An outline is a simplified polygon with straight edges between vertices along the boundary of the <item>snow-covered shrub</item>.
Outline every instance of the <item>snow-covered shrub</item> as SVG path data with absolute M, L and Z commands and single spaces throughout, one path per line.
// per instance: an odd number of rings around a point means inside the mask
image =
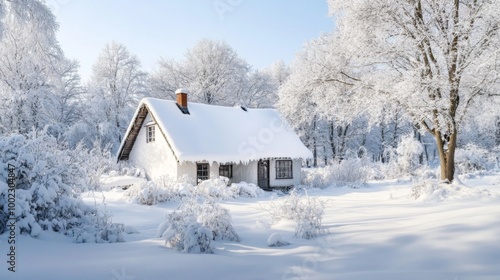
M 121 166 L 120 168 L 120 172 L 117 172 L 115 176 L 123 175 L 136 177 L 141 178 L 146 178 L 146 174 L 144 169 L 135 167 L 129 166 L 127 162 L 124 162 L 120 161 L 120 164 L 125 166 Z M 113 175 L 110 171 L 109 175 Z
M 270 235 L 267 241 L 268 246 L 271 247 L 279 247 L 289 245 L 289 242 L 285 241 L 280 234 L 276 233 L 274 233 Z
M 411 134 L 407 135 L 403 135 L 396 148 L 397 158 L 396 162 L 399 166 L 400 174 L 410 174 L 420 166 L 419 159 L 420 155 L 424 152 L 424 148 L 422 144 Z
M 213 252 L 211 245 L 211 240 L 224 240 L 239 241 L 239 237 L 233 227 L 231 221 L 231 217 L 229 211 L 221 207 L 213 200 L 206 200 L 202 203 L 196 199 L 189 198 L 184 200 L 178 209 L 168 214 L 165 221 L 158 227 L 158 236 L 164 238 L 167 246 L 185 252 L 200 252 L 209 253 Z
M 241 197 L 256 197 L 261 196 L 264 192 L 263 190 L 254 184 L 250 184 L 245 182 L 233 183 L 228 187 L 229 179 L 221 176 L 222 177 L 205 180 L 194 187 L 194 194 L 200 197 L 215 198 L 224 200 Z
M 85 171 L 79 164 L 74 162 L 68 150 L 60 149 L 55 138 L 43 133 L 39 135 L 32 133 L 29 139 L 21 135 L 15 135 L 8 137 L 0 138 L 0 149 L 2 177 L 7 179 L 7 164 L 14 165 L 16 192 L 16 208 L 17 224 L 21 233 L 37 235 L 38 228 L 45 230 L 49 228 L 55 231 L 63 231 L 74 226 L 78 223 L 78 218 L 85 216 L 85 206 L 78 196 L 78 189 L 85 189 L 86 177 Z M 7 206 L 6 200 L 7 194 L 5 189 L 0 195 L 0 205 Z
M 139 204 L 148 205 L 155 205 L 155 204 L 167 201 L 171 201 L 185 197 L 193 197 L 193 186 L 189 183 L 184 183 L 190 181 L 180 177 L 180 181 L 176 181 L 169 177 L 165 176 L 153 181 L 148 181 L 136 184 L 134 184 L 125 191 L 124 196 L 131 201 Z
M 418 199 L 433 192 L 438 189 L 439 185 L 439 182 L 435 180 L 425 180 L 416 183 L 412 186 L 410 196 L 411 199 Z
M 172 200 L 175 196 L 173 190 L 167 187 L 158 186 L 155 182 L 151 181 L 147 181 L 139 184 L 134 184 L 125 191 L 124 196 L 129 198 L 129 200 L 139 204 L 146 205 L 153 205 L 162 202 Z
M 322 225 L 322 220 L 326 206 L 324 201 L 318 198 L 314 198 L 307 195 L 307 194 L 303 197 L 292 191 L 282 202 L 273 202 L 265 209 L 270 215 L 273 222 L 274 223 L 283 219 L 296 221 L 295 237 L 310 239 L 327 232 L 325 228 Z
M 490 156 L 490 152 L 480 147 L 473 143 L 468 143 L 465 147 L 456 149 L 455 158 L 456 170 L 459 174 L 463 174 L 486 170 L 494 167 L 496 158 Z
M 229 179 L 225 177 L 220 177 L 218 178 L 211 178 L 207 180 L 201 181 L 198 185 L 194 187 L 195 194 L 202 197 L 209 197 L 223 199 L 237 198 L 238 194 L 236 189 L 228 187 Z
M 167 215 L 167 220 L 160 227 L 165 226 L 166 222 L 168 225 L 160 236 L 165 239 L 165 244 L 167 247 L 174 248 L 179 251 L 190 253 L 213 253 L 213 249 L 211 245 L 211 240 L 213 239 L 212 232 L 198 222 L 191 216 L 187 216 L 179 210 Z
M 330 176 L 332 172 L 330 166 L 314 168 L 303 168 L 301 174 L 302 181 L 301 182 L 302 185 L 323 189 L 333 185 Z
M 237 196 L 242 197 L 250 198 L 259 197 L 265 194 L 264 190 L 252 183 L 241 182 L 239 183 L 232 183 L 230 187 L 235 189 L 235 193 L 237 193 Z
M 419 179 L 428 175 L 432 177 L 432 175 L 426 171 L 427 167 L 423 168 L 420 162 L 420 157 L 424 151 L 424 147 L 411 133 L 402 137 L 398 144 L 397 148 L 387 147 L 384 151 L 384 156 L 388 161 L 384 163 L 380 162 L 375 165 L 374 169 L 378 170 L 380 179 L 391 179 L 409 176 Z M 423 174 L 424 170 L 427 174 Z
M 140 204 L 153 205 L 157 203 L 190 197 L 191 198 L 201 198 L 225 200 L 241 197 L 257 197 L 263 195 L 264 191 L 254 184 L 250 184 L 245 182 L 233 183 L 228 187 L 229 179 L 224 177 L 208 179 L 201 182 L 195 186 L 192 185 L 193 180 L 186 176 L 174 180 L 168 177 L 161 177 L 160 180 L 144 182 L 140 184 L 133 184 L 124 194 L 129 200 Z
M 38 236 L 42 230 L 51 230 L 71 235 L 77 230 L 89 226 L 94 226 L 94 222 L 103 217 L 97 211 L 83 202 L 78 193 L 87 188 L 88 178 L 86 172 L 78 158 L 75 158 L 75 151 L 66 149 L 58 144 L 55 138 L 44 132 L 33 132 L 27 137 L 20 135 L 16 135 L 0 138 L 0 180 L 4 181 L 8 176 L 7 165 L 11 164 L 14 168 L 16 191 L 16 224 L 21 234 L 29 234 L 34 237 Z M 5 213 L 7 210 L 7 189 L 5 184 L 0 184 L 0 204 Z
M 356 188 L 364 186 L 366 182 L 370 177 L 371 171 L 368 165 L 364 159 L 352 158 L 324 167 L 309 169 L 303 169 L 302 174 L 302 184 L 305 185 L 317 188 L 325 188 L 331 186 L 341 187 L 346 186 Z
M 107 210 L 107 206 L 103 195 L 102 201 L 99 205 L 95 193 L 91 192 L 94 199 L 94 207 L 91 207 L 92 211 L 87 215 L 83 217 L 82 222 L 79 226 L 72 229 L 71 232 L 75 242 L 80 243 L 108 243 L 123 242 L 124 225 L 122 224 L 112 222 L 112 214 Z

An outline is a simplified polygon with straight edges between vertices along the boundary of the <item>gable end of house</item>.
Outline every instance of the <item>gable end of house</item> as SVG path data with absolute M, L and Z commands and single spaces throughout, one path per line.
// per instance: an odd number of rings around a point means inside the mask
M 124 161 L 129 159 L 130 154 L 145 120 L 147 117 L 148 113 L 150 114 L 155 123 L 157 123 L 155 117 L 151 112 L 146 104 L 142 104 L 142 106 L 138 110 L 134 119 L 130 127 L 126 133 L 125 137 L 118 153 L 117 162 L 122 160 Z M 177 162 L 178 159 L 168 140 L 161 127 L 158 127 L 168 146 L 172 152 Z

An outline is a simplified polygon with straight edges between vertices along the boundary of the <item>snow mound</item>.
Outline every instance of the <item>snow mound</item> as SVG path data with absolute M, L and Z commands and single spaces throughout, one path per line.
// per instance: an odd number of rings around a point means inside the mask
M 146 179 L 134 176 L 127 175 L 123 176 L 119 176 L 116 174 L 112 173 L 111 172 L 109 176 L 101 176 L 100 180 L 100 184 L 102 188 L 102 189 L 107 190 L 119 187 L 124 188 L 131 186 L 135 184 L 140 184 L 146 182 Z
M 417 183 L 411 188 L 410 198 L 421 201 L 431 201 L 438 202 L 448 200 L 472 200 L 494 198 L 500 197 L 497 193 L 493 193 L 485 188 L 475 188 L 464 185 L 457 177 L 453 183 L 441 183 L 434 180 L 428 180 Z
M 289 245 L 289 242 L 285 241 L 280 234 L 276 233 L 274 233 L 270 235 L 267 241 L 268 246 L 271 247 L 279 247 Z
M 124 232 L 128 234 L 136 234 L 140 233 L 139 230 L 138 230 L 134 227 L 129 225 L 125 225 L 124 228 Z

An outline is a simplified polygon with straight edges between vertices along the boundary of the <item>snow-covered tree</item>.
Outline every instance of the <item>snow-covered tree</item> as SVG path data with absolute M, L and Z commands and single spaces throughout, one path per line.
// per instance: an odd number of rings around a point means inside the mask
M 55 33 L 57 29 L 57 24 L 50 10 L 36 1 L 24 10 L 20 11 L 15 7 L 19 4 L 16 1 L 5 3 L 5 14 L 3 18 L 3 35 L 0 40 L 0 131 L 4 133 L 18 132 L 25 134 L 34 127 L 39 129 L 50 123 L 46 113 L 52 110 L 52 104 L 49 100 L 54 86 L 51 81 L 58 79 L 54 66 L 64 59 L 64 55 L 58 45 Z
M 137 104 L 140 99 L 145 95 L 145 85 L 146 73 L 141 70 L 141 64 L 137 57 L 129 52 L 125 46 L 115 42 L 106 44 L 93 67 L 92 71 L 92 75 L 89 86 L 87 100 L 88 107 L 86 113 L 88 117 L 85 122 L 89 127 L 89 131 L 95 131 L 97 135 L 101 135 L 100 140 L 103 145 L 110 143 L 115 145 L 120 143 Z
M 16 132 L 26 134 L 33 129 L 42 129 L 46 126 L 51 127 L 51 133 L 58 134 L 62 131 L 61 126 L 66 126 L 73 122 L 77 114 L 74 107 L 78 90 L 79 78 L 76 72 L 77 64 L 66 60 L 56 38 L 56 33 L 58 26 L 53 15 L 48 8 L 38 1 L 8 1 L 2 4 L 5 9 L 5 13 L 2 18 L 2 36 L 0 42 L 0 132 L 7 133 Z
M 63 141 L 67 141 L 69 139 L 65 139 L 64 135 L 69 128 L 83 117 L 83 99 L 84 89 L 81 85 L 81 81 L 78 72 L 79 65 L 77 61 L 64 59 L 55 66 L 55 78 L 51 83 L 53 86 L 52 93 L 49 99 L 52 105 L 51 110 L 47 112 L 48 118 L 50 124 L 48 128 L 50 133 Z
M 356 143 L 360 146 L 364 145 L 363 135 L 367 133 L 366 119 L 364 115 L 364 108 L 352 97 L 354 93 L 352 85 L 357 79 L 350 73 L 349 60 L 344 57 L 337 51 L 338 37 L 334 34 L 325 34 L 310 42 L 298 53 L 290 68 L 290 73 L 288 77 L 280 87 L 277 107 L 280 111 L 295 127 L 308 147 L 313 151 L 314 159 L 313 165 L 317 165 L 319 154 L 322 154 L 326 162 L 333 160 L 339 160 L 344 157 L 350 145 Z M 356 149 L 359 147 L 350 147 Z
M 500 5 L 494 1 L 482 0 L 445 1 L 437 0 L 422 1 L 418 0 L 407 1 L 403 0 L 328 0 L 333 14 L 338 20 L 338 28 L 343 46 L 342 50 L 351 60 L 355 75 L 356 92 L 361 95 L 371 97 L 367 104 L 381 100 L 398 105 L 411 117 L 414 122 L 434 136 L 441 164 L 441 179 L 452 181 L 454 176 L 454 158 L 458 134 L 473 101 L 479 98 L 491 98 L 499 93 L 495 90 L 499 80 L 500 46 Z
M 237 104 L 243 91 L 242 88 L 246 74 L 249 70 L 249 65 L 242 59 L 238 55 L 236 51 L 223 41 L 204 39 L 195 44 L 192 48 L 188 49 L 185 55 L 185 59 L 179 62 L 161 58 L 159 62 L 159 67 L 152 75 L 150 83 L 155 95 L 162 98 L 175 98 L 175 89 L 182 87 L 190 89 L 190 100 L 207 104 L 228 105 L 232 105 Z
M 271 107 L 276 103 L 278 87 L 279 87 L 278 81 L 276 81 L 272 75 L 265 69 L 263 70 L 255 70 L 248 73 L 245 78 L 242 82 L 242 87 L 238 102 L 240 106 L 241 105 L 252 108 L 267 108 Z
M 44 3 L 44 1 L 36 0 L 0 0 L 0 39 L 4 34 L 4 25 L 3 20 L 7 13 L 7 15 L 15 16 L 18 20 L 27 21 L 31 21 L 42 27 L 50 30 L 53 29 L 55 21 L 53 20 L 54 16 L 48 7 Z

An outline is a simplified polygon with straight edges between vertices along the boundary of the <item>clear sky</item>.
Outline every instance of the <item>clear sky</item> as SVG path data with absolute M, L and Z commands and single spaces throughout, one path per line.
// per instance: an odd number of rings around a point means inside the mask
M 60 25 L 58 39 L 67 57 L 80 61 L 82 78 L 86 80 L 90 75 L 91 68 L 106 43 L 114 40 L 125 45 L 131 53 L 136 54 L 142 62 L 144 70 L 151 71 L 160 57 L 181 59 L 186 50 L 203 38 L 220 39 L 225 41 L 237 51 L 239 55 L 255 68 L 263 68 L 280 59 L 288 63 L 292 61 L 295 53 L 301 49 L 305 42 L 318 37 L 322 32 L 330 32 L 334 26 L 332 18 L 328 17 L 328 9 L 326 0 L 157 0 L 47 0 L 47 4 L 52 8 Z

